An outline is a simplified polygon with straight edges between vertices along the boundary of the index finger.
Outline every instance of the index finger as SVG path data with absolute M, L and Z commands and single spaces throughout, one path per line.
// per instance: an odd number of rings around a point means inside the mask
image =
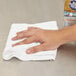
M 25 37 L 25 34 L 24 33 L 28 30 L 24 30 L 24 31 L 17 32 L 15 37 L 12 38 L 12 40 L 16 40 L 21 39 Z
M 36 32 L 39 28 L 32 27 L 28 27 L 28 29 L 20 32 L 17 32 L 17 36 L 13 37 L 12 40 L 16 40 L 25 38 L 26 36 L 27 38 L 31 36 L 35 33 L 36 33 Z

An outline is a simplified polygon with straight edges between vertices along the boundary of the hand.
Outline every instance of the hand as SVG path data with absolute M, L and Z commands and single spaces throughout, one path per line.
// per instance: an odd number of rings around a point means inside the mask
M 12 38 L 13 42 L 15 40 L 21 39 L 25 39 L 23 40 L 17 43 L 12 45 L 13 46 L 21 45 L 25 44 L 29 44 L 35 42 L 40 42 L 40 45 L 32 47 L 28 49 L 27 49 L 26 53 L 28 54 L 35 53 L 40 51 L 44 51 L 51 50 L 58 48 L 61 44 L 60 40 L 61 36 L 60 38 L 60 32 L 57 30 L 45 30 L 40 28 L 34 27 L 29 27 L 28 30 L 25 30 L 17 33 L 17 36 Z M 26 39 L 24 38 L 28 38 Z

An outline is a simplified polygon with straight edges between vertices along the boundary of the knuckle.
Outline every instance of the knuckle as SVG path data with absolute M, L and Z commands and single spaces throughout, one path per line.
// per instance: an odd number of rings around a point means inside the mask
M 34 51 L 37 51 L 37 48 L 36 47 L 32 47 L 33 52 Z
M 29 43 L 29 40 L 27 38 L 25 41 L 24 39 L 24 43 Z

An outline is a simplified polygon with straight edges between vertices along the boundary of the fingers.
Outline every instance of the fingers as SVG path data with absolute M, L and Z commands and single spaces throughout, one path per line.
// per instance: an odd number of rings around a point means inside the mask
M 28 27 L 28 30 L 35 29 L 39 29 L 41 28 L 35 27 Z
M 35 53 L 41 51 L 46 51 L 47 49 L 46 48 L 46 44 L 40 44 L 42 45 L 35 46 L 31 48 L 27 49 L 26 53 L 29 54 Z
M 25 30 L 17 33 L 17 36 L 16 36 L 11 39 L 14 41 L 14 40 L 23 39 L 23 38 L 32 36 L 39 28 L 35 27 L 28 27 L 28 30 Z
M 28 31 L 26 30 L 24 31 L 18 32 L 16 36 L 12 38 L 13 42 L 15 40 L 21 39 L 27 37 L 26 35 L 25 37 L 25 33 Z
M 34 37 L 36 36 L 33 36 L 29 38 L 24 40 L 12 45 L 13 47 L 19 45 L 27 44 L 32 43 L 37 41 L 38 40 Z

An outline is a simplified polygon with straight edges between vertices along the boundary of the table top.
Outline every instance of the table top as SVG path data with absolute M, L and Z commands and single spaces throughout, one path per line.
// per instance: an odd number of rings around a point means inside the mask
M 63 10 L 64 0 L 0 0 L 0 76 L 75 76 L 76 74 L 76 45 L 64 45 L 59 48 L 58 47 L 58 52 L 57 57 L 55 61 L 32 61 L 24 62 L 17 60 L 19 59 L 14 58 L 8 61 L 4 61 L 2 58 L 2 54 L 5 44 L 10 27 L 11 24 L 14 23 L 33 23 L 44 22 L 54 20 L 56 20 L 58 23 L 59 28 L 62 28 L 63 26 Z

